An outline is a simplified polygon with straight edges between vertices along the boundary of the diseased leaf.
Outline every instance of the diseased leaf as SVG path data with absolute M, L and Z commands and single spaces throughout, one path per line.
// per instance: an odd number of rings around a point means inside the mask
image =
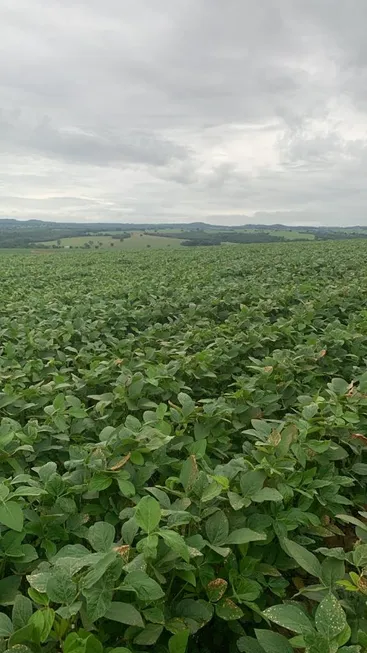
M 307 632 L 312 632 L 314 629 L 311 621 L 302 608 L 293 603 L 294 604 L 279 604 L 266 609 L 263 612 L 264 617 L 282 627 L 299 634 L 303 634 Z
M 243 615 L 241 608 L 235 604 L 232 600 L 228 598 L 224 598 L 219 601 L 216 605 L 216 612 L 217 616 L 226 621 L 230 621 L 240 619 Z
M 333 594 L 330 594 L 324 598 L 318 607 L 315 614 L 315 624 L 318 632 L 329 640 L 333 639 L 343 631 L 347 624 L 345 613 L 340 604 Z

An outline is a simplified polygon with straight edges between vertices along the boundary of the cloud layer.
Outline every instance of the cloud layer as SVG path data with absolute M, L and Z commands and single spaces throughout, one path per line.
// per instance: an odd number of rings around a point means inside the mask
M 367 4 L 364 0 L 237 0 L 133 0 L 3 0 L 0 6 L 0 216 L 78 221 L 170 222 L 204 220 L 220 224 L 240 224 L 247 221 L 338 225 L 367 224 L 367 42 L 365 36 Z

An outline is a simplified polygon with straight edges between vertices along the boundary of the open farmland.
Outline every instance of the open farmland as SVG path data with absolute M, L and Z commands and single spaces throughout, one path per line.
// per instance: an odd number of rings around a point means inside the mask
M 145 248 L 162 248 L 171 247 L 173 248 L 180 247 L 181 241 L 177 239 L 166 238 L 140 232 L 136 232 L 132 231 L 130 237 L 122 240 L 106 235 L 92 235 L 68 237 L 57 240 L 52 240 L 41 243 L 44 246 L 52 247 L 58 245 L 64 248 L 84 248 L 88 245 L 90 249 L 115 247 L 116 249 L 129 250 L 139 250 Z
M 366 577 L 367 559 L 367 495 L 367 240 L 353 242 L 291 243 L 196 249 L 88 252 L 1 256 L 0 520 L 1 527 L 0 632 L 1 651 L 85 653 L 217 653 L 222 651 L 252 653 L 357 653 L 367 650 Z

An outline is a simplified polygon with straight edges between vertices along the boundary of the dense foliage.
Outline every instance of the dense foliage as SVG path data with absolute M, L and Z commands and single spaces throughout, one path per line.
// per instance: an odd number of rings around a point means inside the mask
M 14 653 L 61 651 L 68 653 L 148 653 L 210 653 L 222 651 L 253 653 L 356 653 L 367 650 L 367 511 L 365 454 L 367 443 L 367 242 L 353 242 L 256 245 L 163 252 L 18 255 L 1 258 L 0 459 L 0 649 Z

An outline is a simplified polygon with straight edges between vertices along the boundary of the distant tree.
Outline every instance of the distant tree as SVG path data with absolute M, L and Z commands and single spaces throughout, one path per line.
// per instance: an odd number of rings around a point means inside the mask
M 60 248 L 61 244 L 61 240 L 59 239 L 57 239 L 57 244 Z
M 110 244 L 111 247 L 114 247 L 114 243 L 112 241 Z

